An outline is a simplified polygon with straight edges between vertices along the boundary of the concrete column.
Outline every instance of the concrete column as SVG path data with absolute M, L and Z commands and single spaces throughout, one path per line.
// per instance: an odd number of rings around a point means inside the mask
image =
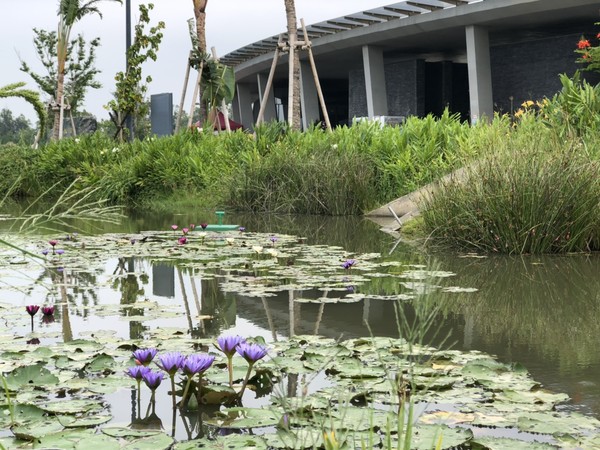
M 384 115 L 388 115 L 387 95 L 385 79 L 383 52 L 381 48 L 366 45 L 362 47 L 363 57 L 363 62 L 365 77 L 365 81 L 368 117 Z
M 252 106 L 253 99 L 252 92 L 252 88 L 249 84 L 239 83 L 236 86 L 236 92 L 238 111 L 238 121 L 243 125 L 245 129 L 254 130 L 254 124 Z
M 471 123 L 475 123 L 484 116 L 491 120 L 493 119 L 493 108 L 492 85 L 489 40 L 488 31 L 484 28 L 472 25 L 466 26 L 466 39 L 470 104 Z
M 301 61 L 300 79 L 301 89 L 301 103 L 302 125 L 304 130 L 308 129 L 312 124 L 320 120 L 320 115 L 318 95 L 311 67 L 309 61 Z
M 274 95 L 274 86 L 271 86 L 264 114 L 264 121 L 268 122 L 276 120 L 275 100 Z M 257 73 L 257 79 L 259 98 L 259 103 L 258 108 L 260 108 L 260 104 L 262 103 L 265 92 L 268 79 L 268 74 Z

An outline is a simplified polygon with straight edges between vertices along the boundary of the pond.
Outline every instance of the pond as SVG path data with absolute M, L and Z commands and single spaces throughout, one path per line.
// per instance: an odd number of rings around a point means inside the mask
M 373 352 L 392 349 L 404 355 L 400 339 L 409 331 L 398 322 L 431 321 L 415 354 L 433 354 L 432 347 L 441 351 L 427 363 L 445 369 L 428 392 L 445 391 L 451 383 L 459 393 L 454 397 L 414 397 L 425 424 L 438 423 L 441 413 L 454 413 L 453 420 L 439 420 L 454 430 L 470 430 L 484 447 L 487 437 L 497 438 L 493 448 L 512 448 L 506 437 L 541 446 L 594 441 L 599 429 L 595 421 L 600 415 L 600 357 L 597 347 L 600 326 L 599 287 L 600 259 L 595 255 L 573 255 L 557 257 L 507 257 L 429 253 L 386 234 L 367 219 L 281 216 L 227 215 L 226 222 L 243 225 L 245 230 L 220 233 L 189 231 L 187 244 L 178 244 L 182 228 L 194 223 L 214 221 L 211 213 L 179 215 L 132 215 L 118 225 L 82 225 L 79 234 L 54 233 L 44 237 L 29 237 L 26 243 L 37 255 L 54 238 L 65 252 L 36 263 L 12 253 L 1 267 L 0 308 L 6 322 L 1 331 L 3 346 L 0 362 L 3 374 L 10 374 L 23 354 L 28 362 L 51 361 L 51 366 L 80 374 L 80 380 L 49 399 L 80 399 L 77 387 L 108 375 L 89 398 L 100 403 L 115 437 L 150 439 L 144 448 L 163 448 L 154 434 L 134 436 L 123 431 L 133 423 L 145 428 L 161 425 L 166 434 L 183 443 L 193 438 L 232 434 L 240 448 L 247 448 L 249 436 L 268 434 L 281 427 L 281 417 L 261 417 L 264 427 L 245 427 L 218 416 L 219 402 L 202 415 L 171 409 L 168 380 L 159 387 L 150 420 L 143 420 L 151 393 L 137 390 L 123 372 L 124 355 L 136 347 L 159 346 L 162 352 L 193 348 L 214 353 L 213 341 L 222 334 L 252 337 L 269 346 L 270 356 L 259 367 L 279 382 L 276 387 L 255 386 L 243 395 L 243 408 L 270 407 L 272 397 L 305 399 L 336 387 L 374 393 L 365 380 L 377 377 L 361 371 L 361 377 L 346 375 L 355 369 L 339 362 L 357 355 L 372 370 L 381 370 L 380 363 L 369 366 L 369 352 L 360 350 L 364 338 L 372 337 Z M 494 423 L 477 418 L 477 407 L 455 400 L 474 384 L 483 389 L 475 395 L 512 396 L 510 410 L 497 408 Z M 33 334 L 25 305 L 56 305 L 52 320 L 35 319 Z M 513 414 L 515 403 L 529 412 L 526 425 L 500 421 L 500 414 Z M 304 369 L 292 370 L 298 349 L 308 345 L 316 362 L 311 371 L 306 348 L 303 353 Z M 440 382 L 454 375 L 458 357 L 462 373 L 477 381 L 469 384 L 455 377 L 447 387 Z M 564 431 L 538 412 L 556 410 L 568 430 Z M 372 398 L 374 415 L 390 409 L 390 401 Z M 10 449 L 28 445 L 12 438 L 8 429 L 1 443 Z M 70 353 L 92 356 L 99 369 L 93 371 Z M 40 397 L 30 392 L 17 397 L 19 404 L 40 402 Z M 471 438 L 450 436 L 446 431 L 443 444 L 461 444 Z M 510 375 L 509 389 L 489 384 Z M 273 448 L 298 445 L 283 441 L 268 443 Z M 424 298 L 433 299 L 429 309 L 419 306 Z M 540 393 L 532 401 L 527 400 L 530 390 Z M 223 376 L 214 371 L 210 383 Z M 365 400 L 355 393 L 353 403 Z M 492 402 L 485 396 L 478 404 Z M 333 359 L 338 366 L 326 366 Z M 536 424 L 550 423 L 549 429 Z

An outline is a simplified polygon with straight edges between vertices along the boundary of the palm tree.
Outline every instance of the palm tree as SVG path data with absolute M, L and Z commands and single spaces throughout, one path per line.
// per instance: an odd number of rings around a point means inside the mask
M 198 41 L 198 50 L 201 55 L 206 53 L 206 39 L 205 35 L 206 19 L 206 7 L 209 0 L 192 0 L 194 5 L 194 12 L 196 23 L 196 30 Z
M 288 34 L 288 40 L 290 47 L 290 55 L 293 51 L 293 71 L 289 81 L 288 116 L 288 120 L 293 130 L 300 130 L 301 126 L 300 111 L 300 66 L 299 53 L 294 45 L 297 41 L 297 22 L 295 4 L 294 0 L 284 0 L 286 13 Z M 292 63 L 291 59 L 290 64 Z
M 58 12 L 59 20 L 57 35 L 57 85 L 55 101 L 58 112 L 54 116 L 53 139 L 60 139 L 62 136 L 62 131 L 64 107 L 64 93 L 65 67 L 66 63 L 71 31 L 75 23 L 87 15 L 92 14 L 97 14 L 102 18 L 102 14 L 96 5 L 100 0 L 59 0 L 59 8 Z M 122 2 L 122 0 L 109 0 L 114 1 Z

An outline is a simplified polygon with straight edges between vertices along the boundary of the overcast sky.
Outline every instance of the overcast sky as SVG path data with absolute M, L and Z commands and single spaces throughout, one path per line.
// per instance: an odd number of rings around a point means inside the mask
M 59 0 L 0 0 L 0 9 L 2 24 L 0 31 L 0 86 L 24 80 L 28 87 L 37 90 L 37 86 L 29 76 L 19 70 L 21 59 L 25 61 L 37 72 L 42 72 L 43 68 L 37 57 L 33 43 L 33 28 L 55 30 L 57 26 L 57 10 Z M 243 46 L 286 31 L 284 0 L 209 0 L 207 10 L 207 44 L 209 48 L 214 46 L 220 56 Z M 155 7 L 151 14 L 152 23 L 162 20 L 167 25 L 156 63 L 151 61 L 145 66 L 144 73 L 152 76 L 153 80 L 149 88 L 149 94 L 172 92 L 176 104 L 180 99 L 187 58 L 191 46 L 188 31 L 187 20 L 193 17 L 193 0 L 154 0 Z M 109 101 L 114 90 L 114 75 L 125 67 L 125 0 L 122 6 L 112 0 L 98 3 L 103 15 L 103 20 L 94 15 L 83 18 L 74 28 L 73 37 L 81 32 L 88 41 L 96 37 L 101 37 L 101 46 L 98 50 L 96 65 L 102 72 L 98 78 L 104 87 L 97 90 L 88 90 L 84 108 L 101 119 L 109 118 L 102 106 Z M 395 2 L 388 0 L 295 0 L 298 20 L 304 17 L 306 25 Z M 35 116 L 31 107 L 24 100 L 0 99 L 0 108 L 10 108 L 15 116 L 22 114 L 33 120 Z M 149 2 L 132 0 L 132 22 L 137 21 L 139 4 Z

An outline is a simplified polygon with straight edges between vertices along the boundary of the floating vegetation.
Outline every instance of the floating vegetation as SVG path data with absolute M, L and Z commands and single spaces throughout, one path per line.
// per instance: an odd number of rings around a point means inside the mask
M 185 317 L 191 323 L 203 320 L 192 315 L 185 292 L 182 301 L 147 299 L 139 285 L 126 285 L 128 278 L 143 279 L 132 261 L 141 259 L 168 264 L 199 279 L 215 279 L 222 290 L 258 300 L 292 291 L 304 292 L 291 303 L 349 303 L 372 300 L 418 303 L 427 292 L 468 293 L 473 289 L 457 287 L 452 273 L 387 263 L 376 254 L 348 254 L 342 248 L 301 244 L 295 236 L 234 232 L 222 234 L 196 231 L 189 227 L 185 245 L 178 244 L 181 236 L 172 230 L 134 235 L 106 235 L 59 242 L 64 254 L 46 254 L 44 262 L 26 258 L 17 271 L 30 274 L 29 282 L 48 291 L 54 303 L 35 301 L 53 308 L 52 314 L 33 314 L 9 298 L 0 304 L 0 368 L 5 386 L 0 395 L 0 444 L 6 448 L 110 449 L 115 448 L 159 449 L 226 448 L 335 448 L 400 448 L 409 433 L 410 448 L 540 448 L 571 447 L 590 448 L 600 446 L 600 421 L 588 416 L 556 410 L 556 405 L 568 401 L 568 396 L 546 390 L 522 367 L 503 364 L 485 353 L 444 350 L 400 339 L 368 337 L 341 340 L 304 335 L 268 341 L 258 337 L 245 343 L 239 336 L 194 335 L 191 328 L 170 320 Z M 115 303 L 96 301 L 80 280 L 90 274 L 108 272 L 92 284 L 96 291 L 114 286 L 131 290 L 131 301 Z M 73 333 L 68 327 L 70 311 L 74 310 L 104 324 L 86 332 Z M 150 324 L 129 340 L 110 327 L 112 321 L 129 325 Z M 46 246 L 46 240 L 21 242 L 10 236 L 11 242 L 39 255 Z M 3 276 L 16 272 L 11 257 L 16 251 L 8 248 L 0 262 Z M 116 397 L 131 399 L 131 414 L 122 414 L 113 402 Z M 30 321 L 40 321 L 51 315 L 56 322 L 29 330 Z M 75 292 L 87 299 L 85 305 L 68 296 Z M 32 289 L 23 280 L 10 290 Z M 156 375 L 161 367 L 169 376 Z M 185 425 L 176 433 L 176 423 Z M 174 401 L 160 404 L 164 397 Z

